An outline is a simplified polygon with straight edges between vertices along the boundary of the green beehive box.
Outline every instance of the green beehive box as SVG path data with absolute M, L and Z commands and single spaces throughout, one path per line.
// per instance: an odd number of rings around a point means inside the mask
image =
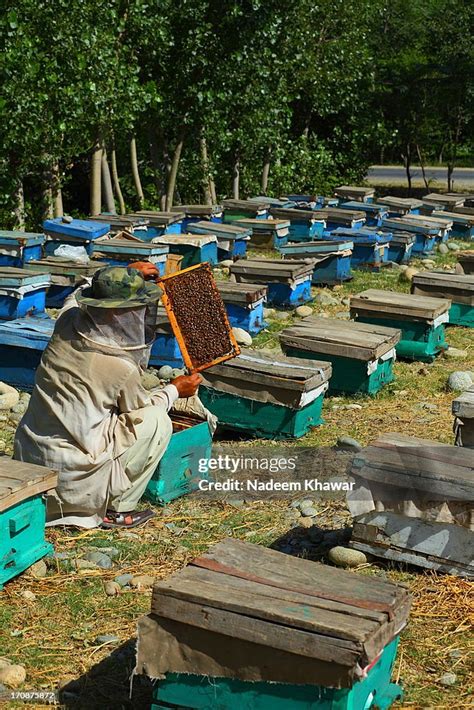
M 170 501 L 196 490 L 200 479 L 208 476 L 199 472 L 199 459 L 207 459 L 211 456 L 212 438 L 208 423 L 196 417 L 175 412 L 170 413 L 173 426 L 173 432 L 170 442 L 151 479 L 145 492 L 145 497 L 155 503 L 164 505 Z
M 45 539 L 46 504 L 43 494 L 57 485 L 57 474 L 44 467 L 12 460 L 3 456 L 0 463 L 0 589 L 11 579 L 15 577 L 51 551 L 52 547 Z
M 390 682 L 398 645 L 398 636 L 384 648 L 380 657 L 365 677 L 350 688 L 330 688 L 319 685 L 297 685 L 285 683 L 252 682 L 226 678 L 214 678 L 189 674 L 167 674 L 165 679 L 155 685 L 153 696 L 152 710 L 167 710 L 171 707 L 179 707 L 183 710 L 214 710 L 219 707 L 228 710 L 366 710 L 370 708 L 382 710 L 390 708 L 394 701 L 402 697 L 402 690 L 400 686 Z
M 393 381 L 393 365 L 396 355 L 395 347 L 400 342 L 401 330 L 370 324 L 311 316 L 304 319 L 297 325 L 287 328 L 280 333 L 280 342 L 283 350 L 288 356 L 327 361 L 332 364 L 332 374 L 329 384 L 329 393 L 367 394 L 374 395 L 385 385 Z
M 323 400 L 331 373 L 331 365 L 327 362 L 304 361 L 279 355 L 262 356 L 249 351 L 221 365 L 214 366 L 203 373 L 204 382 L 200 389 L 200 397 L 204 404 L 218 419 L 220 426 L 229 429 L 247 432 L 251 435 L 274 439 L 299 438 L 308 432 L 310 428 L 320 425 Z
M 425 271 L 414 275 L 412 282 L 411 292 L 414 294 L 448 299 L 452 302 L 449 312 L 449 324 L 474 328 L 474 274 L 470 275 L 432 271 Z
M 374 289 L 370 289 L 351 297 L 350 306 L 351 317 L 358 322 L 370 323 L 401 330 L 401 338 L 396 347 L 397 356 L 412 360 L 419 360 L 425 362 L 432 362 L 438 354 L 447 349 L 444 324 L 449 321 L 449 309 L 451 304 L 449 300 Z
M 171 577 L 154 584 L 151 613 L 139 620 L 137 665 L 135 671 L 161 680 L 156 683 L 153 708 L 249 710 L 364 710 L 389 707 L 401 693 L 400 687 L 390 682 L 400 632 L 407 622 L 410 598 L 406 588 L 379 578 L 364 576 L 234 539 L 225 539 Z

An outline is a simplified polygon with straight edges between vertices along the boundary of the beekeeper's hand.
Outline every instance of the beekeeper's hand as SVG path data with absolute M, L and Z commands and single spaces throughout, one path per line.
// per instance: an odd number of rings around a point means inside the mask
M 191 375 L 185 375 L 179 376 L 170 382 L 177 388 L 180 399 L 181 398 L 187 398 L 191 397 L 195 395 L 202 381 L 202 377 L 196 373 Z
M 142 275 L 145 280 L 153 280 L 155 279 L 160 275 L 155 265 L 149 262 L 143 261 L 139 261 L 129 264 L 129 267 L 138 270 Z

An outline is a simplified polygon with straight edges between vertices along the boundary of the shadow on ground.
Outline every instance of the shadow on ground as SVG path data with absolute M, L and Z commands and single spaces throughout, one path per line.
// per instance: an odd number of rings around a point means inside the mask
M 152 682 L 144 676 L 134 676 L 132 684 L 130 680 L 135 664 L 135 640 L 131 640 L 114 650 L 111 654 L 95 665 L 85 674 L 63 686 L 59 693 L 59 700 L 63 708 L 78 710 L 103 710 L 109 708 L 116 710 L 145 710 L 151 706 L 153 686 Z

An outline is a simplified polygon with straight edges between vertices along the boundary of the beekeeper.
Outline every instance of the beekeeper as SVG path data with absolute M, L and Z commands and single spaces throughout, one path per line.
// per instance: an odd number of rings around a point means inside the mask
M 56 495 L 48 497 L 48 525 L 69 525 L 91 528 L 99 526 L 131 528 L 154 516 L 153 511 L 135 509 L 171 438 L 172 425 L 168 412 L 177 399 L 194 396 L 201 380 L 200 375 L 180 376 L 162 389 L 150 393 L 141 385 L 141 374 L 147 365 L 155 329 L 157 304 L 162 290 L 154 283 L 147 282 L 140 271 L 132 268 L 106 267 L 95 274 L 89 287 L 82 290 L 61 313 L 37 371 L 35 385 L 28 408 L 17 429 L 14 445 L 14 459 L 49 467 L 59 473 Z

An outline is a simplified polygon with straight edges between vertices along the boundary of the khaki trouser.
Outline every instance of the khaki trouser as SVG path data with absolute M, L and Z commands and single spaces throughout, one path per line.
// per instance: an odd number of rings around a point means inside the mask
M 137 441 L 123 454 L 121 459 L 126 475 L 130 482 L 130 486 L 123 492 L 110 498 L 107 508 L 119 512 L 131 512 L 135 510 L 169 443 L 172 433 L 172 425 L 169 417 L 160 407 L 150 406 L 139 411 L 143 421 L 135 427 L 137 435 Z

